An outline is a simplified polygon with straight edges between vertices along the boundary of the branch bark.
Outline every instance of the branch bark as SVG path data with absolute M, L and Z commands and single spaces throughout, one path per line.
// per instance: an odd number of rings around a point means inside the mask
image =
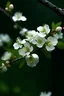
M 47 0 L 38 0 L 38 2 L 39 2 L 45 6 L 49 8 L 55 12 L 55 13 L 63 18 L 64 18 L 64 10 L 63 10 L 50 2 Z

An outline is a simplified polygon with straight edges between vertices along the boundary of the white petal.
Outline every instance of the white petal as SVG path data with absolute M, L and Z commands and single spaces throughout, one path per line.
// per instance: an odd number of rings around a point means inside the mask
M 19 55 L 23 56 L 24 57 L 26 55 L 25 50 L 26 52 L 25 48 L 21 48 L 23 49 L 19 49 L 18 53 L 19 51 Z
M 28 19 L 24 16 L 23 15 L 20 19 L 20 20 L 25 21 Z
M 40 96 L 47 96 L 46 93 L 47 92 L 42 92 L 41 91 Z
M 2 72 L 6 72 L 7 70 L 7 68 L 3 62 L 2 64 Z
M 42 28 L 44 27 L 40 26 L 36 28 L 38 29 L 37 30 L 40 32 L 44 29 Z
M 48 92 L 46 96 L 51 96 L 53 94 L 50 92 Z
M 12 19 L 15 23 L 17 20 L 18 19 L 14 16 L 13 15 Z
M 23 37 L 25 34 L 28 30 L 29 29 L 24 28 L 18 33 L 21 34 Z
M 12 52 L 5 52 L 1 58 L 3 60 L 9 60 L 10 59 L 12 54 L 10 53 Z
M 30 48 L 30 43 L 27 42 L 23 45 L 26 47 Z
M 51 42 L 51 43 L 54 47 L 58 42 L 59 41 L 55 38 L 51 36 L 50 36 L 46 39 L 50 42 Z
M 45 24 L 44 27 L 46 30 L 47 35 L 50 31 L 49 25 Z
M 14 43 L 13 45 L 14 49 L 17 49 L 22 48 L 22 45 L 17 44 L 19 43 Z
M 52 51 L 56 48 L 54 46 L 46 46 L 47 51 Z
M 3 43 L 1 39 L 0 40 L 0 47 L 3 46 Z
M 37 54 L 34 54 L 26 56 L 26 61 L 28 66 L 31 67 L 35 67 L 39 61 L 39 56 Z
M 30 52 L 34 51 L 33 50 L 33 46 L 30 47 Z
M 47 35 L 43 32 L 41 32 L 37 34 L 41 37 L 45 37 Z
M 38 33 L 34 30 L 30 30 L 32 31 L 28 31 L 26 37 L 27 38 L 30 40 L 34 39 L 37 34 Z
M 59 32 L 53 35 L 56 39 L 62 39 L 63 37 L 63 33 L 61 32 Z

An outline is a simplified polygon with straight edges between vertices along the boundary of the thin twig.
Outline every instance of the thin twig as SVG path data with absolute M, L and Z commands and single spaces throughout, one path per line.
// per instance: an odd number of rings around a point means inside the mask
M 15 23 L 12 19 L 11 15 L 6 11 L 4 9 L 0 7 L 0 11 L 6 15 L 13 23 Z
M 14 58 L 11 62 L 10 60 L 10 63 L 13 63 L 17 61 L 22 59 L 24 57 L 20 57 L 15 59 Z
M 58 15 L 62 17 L 63 19 L 64 17 L 64 11 L 60 8 L 53 4 L 47 0 L 38 0 L 38 2 L 39 2 L 52 10 Z

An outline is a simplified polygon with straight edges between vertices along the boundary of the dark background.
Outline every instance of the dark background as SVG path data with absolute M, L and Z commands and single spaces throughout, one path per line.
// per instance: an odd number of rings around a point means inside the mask
M 47 91 L 45 92 L 52 91 L 53 95 L 54 96 L 58 96 L 58 95 L 62 96 L 63 92 L 64 81 L 63 76 L 64 78 L 64 69 L 63 64 L 64 54 L 64 50 L 60 50 L 56 48 L 51 54 L 52 56 L 52 60 L 49 59 L 44 56 L 42 52 L 39 51 L 38 53 L 40 57 L 40 61 L 38 65 L 34 68 L 31 68 L 26 65 L 19 69 L 18 66 L 13 65 L 6 73 L 0 74 L 0 81 L 1 83 L 0 86 L 2 86 L 1 84 L 4 84 L 4 91 L 0 88 L 1 94 L 0 96 L 5 96 L 7 92 L 9 95 L 10 96 L 39 96 L 40 92 L 43 91 Z M 47 8 L 43 5 L 42 5 L 36 0 L 9 0 L 10 1 L 14 4 L 15 7 L 14 12 L 17 11 L 21 11 L 27 18 L 27 22 L 23 23 L 22 22 L 22 27 L 25 27 L 29 29 L 36 29 L 38 25 L 39 26 L 45 24 L 45 23 L 50 25 L 50 27 L 53 20 L 56 23 L 62 20 L 63 22 L 62 18 L 55 14 L 54 12 Z M 0 33 L 8 33 L 11 37 L 11 38 L 15 40 L 18 34 L 19 33 L 15 31 L 13 27 L 13 24 L 9 18 L 5 16 L 1 11 L 0 13 Z M 55 4 L 59 7 L 63 8 L 64 6 L 64 0 L 50 0 L 51 2 Z M 2 0 L 0 0 L 0 6 L 4 8 L 8 0 Z M 18 90 L 18 92 L 12 90 L 15 88 L 19 89 Z M 5 90 L 7 88 L 8 86 L 8 90 Z

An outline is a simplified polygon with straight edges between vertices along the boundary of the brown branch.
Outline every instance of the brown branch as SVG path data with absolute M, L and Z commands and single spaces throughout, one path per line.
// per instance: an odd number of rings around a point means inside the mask
M 38 0 L 38 2 L 39 2 L 52 10 L 58 15 L 62 17 L 63 19 L 64 17 L 64 11 L 60 8 L 53 4 L 47 0 Z

